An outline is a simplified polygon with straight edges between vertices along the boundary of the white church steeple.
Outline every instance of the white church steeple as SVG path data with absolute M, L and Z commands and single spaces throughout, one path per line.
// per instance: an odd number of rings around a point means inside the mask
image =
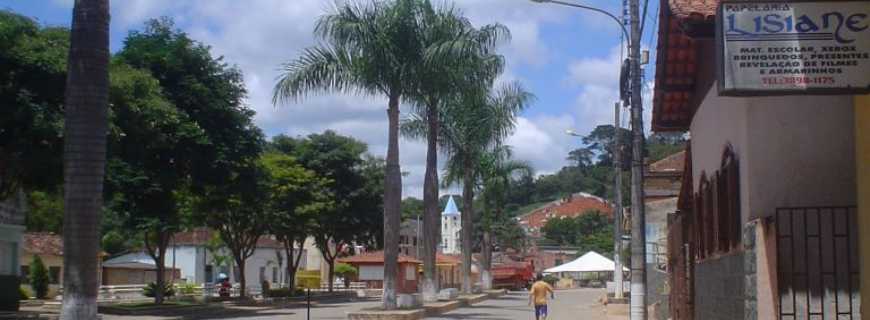
M 442 213 L 441 236 L 441 251 L 445 254 L 459 254 L 461 250 L 460 240 L 461 220 L 460 212 L 457 207 L 452 196 L 450 196 L 446 206 Z

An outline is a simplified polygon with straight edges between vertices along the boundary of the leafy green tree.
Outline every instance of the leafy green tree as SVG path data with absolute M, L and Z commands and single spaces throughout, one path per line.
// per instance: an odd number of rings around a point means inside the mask
M 198 156 L 195 150 L 208 143 L 206 134 L 195 121 L 184 112 L 176 108 L 164 96 L 159 81 L 146 71 L 133 68 L 117 60 L 111 64 L 111 82 L 110 95 L 112 124 L 110 131 L 107 190 L 111 197 L 109 207 L 122 221 L 122 229 L 135 231 L 141 234 L 146 252 L 153 258 L 158 269 L 156 281 L 159 287 L 165 285 L 164 270 L 165 254 L 173 234 L 182 229 L 181 198 L 189 196 L 186 191 L 191 182 L 188 177 L 197 165 Z M 155 303 L 162 303 L 163 297 L 158 290 L 155 296 Z
M 60 319 L 97 319 L 97 297 L 99 285 L 98 273 L 99 237 L 100 214 L 103 208 L 103 188 L 106 164 L 106 149 L 108 125 L 109 91 L 109 0 L 91 0 L 74 2 L 64 99 L 63 159 L 64 189 L 64 228 L 63 302 Z
M 260 162 L 266 172 L 267 209 L 269 216 L 269 232 L 284 244 L 284 253 L 287 258 L 286 269 L 287 273 L 286 282 L 288 288 L 295 288 L 295 274 L 301 262 L 304 244 L 312 229 L 313 219 L 313 214 L 324 209 L 323 206 L 328 206 L 331 199 L 323 197 L 323 190 L 329 181 L 318 177 L 315 172 L 305 168 L 292 157 L 283 153 L 271 151 L 266 153 L 261 157 Z
M 313 33 L 323 42 L 320 46 L 308 48 L 297 58 L 285 64 L 283 72 L 274 88 L 273 103 L 277 104 L 302 97 L 308 93 L 331 91 L 380 95 L 387 97 L 388 131 L 388 142 L 383 200 L 385 259 L 383 305 L 385 309 L 396 309 L 396 285 L 399 233 L 401 214 L 401 171 L 399 161 L 399 106 L 400 100 L 414 94 L 416 81 L 420 76 L 415 69 L 423 60 L 420 42 L 409 36 L 415 34 L 417 21 L 414 15 L 416 0 L 397 0 L 389 2 L 373 2 L 364 4 L 357 2 L 347 2 L 321 18 L 317 23 Z
M 576 241 L 578 233 L 578 230 L 576 222 L 573 218 L 550 218 L 541 229 L 542 234 L 543 233 L 545 238 L 552 241 L 560 246 L 573 245 Z
M 146 22 L 144 31 L 131 31 L 125 40 L 123 49 L 117 53 L 118 59 L 131 66 L 149 71 L 159 82 L 166 99 L 180 111 L 186 113 L 206 135 L 205 144 L 191 146 L 191 150 L 196 156 L 196 163 L 190 175 L 193 182 L 191 186 L 195 192 L 210 185 L 223 185 L 236 173 L 236 169 L 257 158 L 263 147 L 263 134 L 253 123 L 254 111 L 244 103 L 246 92 L 241 71 L 223 61 L 223 57 L 213 57 L 208 46 L 189 38 L 187 34 L 176 29 L 172 20 L 166 17 Z
M 65 28 L 43 27 L 32 19 L 9 11 L 0 10 L 0 86 L 0 104 L 4 110 L 0 114 L 0 177 L 0 201 L 23 189 L 27 193 L 34 191 L 56 191 L 62 182 L 63 125 L 64 121 L 63 105 L 70 37 L 70 31 Z
M 28 209 L 25 222 L 27 230 L 33 232 L 51 232 L 59 234 L 62 233 L 63 219 L 63 198 L 62 193 L 39 191 L 33 191 L 28 194 Z
M 310 233 L 328 266 L 329 279 L 333 279 L 335 260 L 352 244 L 361 244 L 376 248 L 384 245 L 381 241 L 383 226 L 382 213 L 384 167 L 383 160 L 366 156 L 367 145 L 351 137 L 341 136 L 329 130 L 321 134 L 312 134 L 295 142 L 292 155 L 303 167 L 314 172 L 318 177 L 326 182 L 315 196 L 320 204 L 310 210 L 312 218 Z M 329 280 L 330 290 L 333 283 Z
M 349 287 L 350 283 L 350 277 L 357 274 L 357 269 L 352 266 L 348 264 L 342 263 L 338 263 L 335 267 L 335 274 L 343 278 L 345 287 Z
M 32 288 L 37 299 L 45 299 L 47 296 L 50 280 L 48 271 L 41 258 L 37 255 L 33 255 L 30 266 L 30 270 L 29 279 L 31 287 Z
M 423 217 L 424 204 L 422 200 L 414 197 L 408 197 L 402 200 L 402 220 L 415 220 Z M 436 202 L 436 206 L 440 207 Z
M 271 219 L 268 209 L 268 176 L 265 169 L 258 163 L 251 163 L 249 167 L 241 168 L 225 185 L 208 187 L 204 192 L 197 203 L 198 213 L 203 215 L 203 219 L 209 227 L 217 231 L 222 241 L 231 252 L 236 268 L 239 272 L 240 296 L 245 298 L 247 289 L 246 268 L 246 262 L 255 252 L 258 240 L 268 232 Z
M 123 142 L 120 146 L 139 150 L 139 155 L 130 158 L 147 161 L 146 165 L 131 165 L 132 161 L 115 162 L 110 168 L 120 176 L 119 180 L 129 187 L 150 192 L 119 192 L 116 199 L 122 203 L 134 203 L 144 197 L 156 197 L 142 202 L 150 208 L 125 206 L 141 210 L 142 214 L 131 214 L 133 210 L 125 210 L 127 216 L 133 217 L 138 230 L 146 233 L 145 244 L 156 261 L 162 259 L 172 234 L 178 230 L 186 218 L 180 213 L 190 211 L 194 198 L 209 198 L 216 194 L 231 195 L 220 199 L 226 200 L 198 213 L 223 215 L 229 207 L 250 199 L 226 189 L 238 178 L 247 174 L 251 165 L 258 157 L 263 145 L 263 134 L 252 122 L 254 111 L 244 104 L 245 90 L 240 70 L 226 64 L 221 57 L 213 57 L 208 46 L 191 39 L 184 33 L 176 29 L 171 19 L 164 18 L 147 22 L 143 31 L 131 31 L 116 56 L 120 63 L 147 71 L 158 81 L 161 94 L 167 103 L 164 109 L 173 115 L 154 120 L 160 127 L 134 126 L 144 132 L 148 129 L 160 132 L 168 142 L 158 145 L 150 139 L 138 146 Z M 169 170 L 157 171 L 150 165 L 161 163 Z M 175 128 L 162 127 L 171 122 L 176 122 Z M 162 273 L 158 272 L 158 283 L 162 280 Z M 148 108 L 154 108 L 162 104 L 154 103 Z M 162 302 L 162 297 L 157 296 L 154 301 Z M 155 189 L 154 181 L 160 182 Z M 128 126 L 118 126 L 129 130 Z M 157 263 L 159 269 L 164 264 Z M 123 138 L 129 139 L 130 133 Z
M 614 125 L 597 125 L 589 135 L 583 137 L 582 141 L 586 145 L 585 149 L 589 151 L 589 153 L 597 155 L 597 165 L 611 167 L 613 166 L 613 150 L 616 131 Z M 629 170 L 632 159 L 632 147 L 631 134 L 630 130 L 624 128 L 620 128 L 620 136 L 622 149 L 622 161 L 624 165 L 623 170 Z

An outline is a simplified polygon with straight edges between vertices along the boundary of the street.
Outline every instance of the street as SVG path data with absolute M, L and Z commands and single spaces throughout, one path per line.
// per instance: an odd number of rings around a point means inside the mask
M 461 308 L 437 317 L 425 318 L 428 319 L 458 319 L 517 320 L 534 319 L 533 307 L 528 306 L 527 292 L 510 292 L 509 294 L 497 299 L 488 300 L 470 307 Z M 603 295 L 604 291 L 600 289 L 573 289 L 571 290 L 558 290 L 555 294 L 556 300 L 551 300 L 548 307 L 550 314 L 547 320 L 566 320 L 570 319 L 597 320 L 609 319 L 604 315 L 604 308 L 598 301 L 599 297 Z
M 512 292 L 500 298 L 488 300 L 470 307 L 461 308 L 437 317 L 431 317 L 425 318 L 434 320 L 445 319 L 515 320 L 534 319 L 534 315 L 531 307 L 527 305 L 528 301 L 527 292 Z M 273 307 L 235 307 L 218 310 L 211 310 L 180 317 L 176 316 L 125 316 L 103 315 L 103 320 L 122 320 L 133 319 L 142 320 L 197 319 L 258 319 L 306 320 L 306 310 L 304 305 L 295 305 L 289 308 Z M 604 313 L 604 307 L 597 301 L 604 291 L 597 289 L 574 289 L 556 291 L 556 298 L 549 303 L 550 320 L 576 319 L 591 320 L 608 320 Z M 326 320 L 346 319 L 346 313 L 351 311 L 378 306 L 379 301 L 365 301 L 363 302 L 348 302 L 322 303 L 312 308 L 311 319 Z

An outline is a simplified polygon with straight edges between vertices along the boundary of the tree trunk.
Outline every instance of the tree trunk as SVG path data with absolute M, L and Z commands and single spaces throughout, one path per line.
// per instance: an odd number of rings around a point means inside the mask
M 65 97 L 64 168 L 64 209 L 63 243 L 64 247 L 63 284 L 63 303 L 60 318 L 72 320 L 97 318 L 97 299 L 99 284 L 99 231 L 106 158 L 106 137 L 107 131 L 109 40 L 109 0 L 77 0 L 74 5 L 70 41 Z
M 423 247 L 424 277 L 422 283 L 422 293 L 424 301 L 429 302 L 437 301 L 438 287 L 438 275 L 436 263 L 438 240 L 440 236 L 439 205 L 437 145 L 439 126 L 437 103 L 430 103 L 427 109 L 427 119 L 428 123 L 426 168 L 424 180 L 424 186 L 423 203 L 424 207 L 422 232 L 423 236 Z
M 398 145 L 399 123 L 399 95 L 391 95 L 389 99 L 388 114 L 388 145 L 386 163 L 384 201 L 384 260 L 383 307 L 387 310 L 397 309 L 396 289 L 397 281 L 401 200 L 402 187 Z
M 334 290 L 334 260 L 327 260 L 328 268 L 328 292 L 332 293 Z
M 242 258 L 241 259 L 237 258 L 235 259 L 236 261 L 237 267 L 239 271 L 239 282 L 240 286 L 239 297 L 243 299 L 246 295 L 246 284 L 245 265 L 246 259 Z
M 163 304 L 164 300 L 164 288 L 166 287 L 165 270 L 165 252 L 158 248 L 159 253 L 157 259 L 155 260 L 156 266 L 156 284 L 154 292 L 155 296 L 154 299 L 154 303 L 158 305 Z
M 462 288 L 462 292 L 466 294 L 471 294 L 473 286 L 471 272 L 472 254 L 472 231 L 473 225 L 472 220 L 473 204 L 473 189 L 474 185 L 472 168 L 473 166 L 470 159 L 466 159 L 462 162 L 464 167 L 463 174 L 463 209 L 461 213 L 461 228 L 462 264 L 462 275 L 463 279 Z
M 482 289 L 487 290 L 492 289 L 492 275 L 491 271 L 492 261 L 492 253 L 491 232 L 488 226 L 483 233 L 482 249 L 481 274 L 481 283 Z

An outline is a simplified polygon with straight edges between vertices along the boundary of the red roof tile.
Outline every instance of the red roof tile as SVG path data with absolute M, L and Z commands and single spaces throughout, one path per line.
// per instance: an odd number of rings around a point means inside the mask
M 60 235 L 49 232 L 26 232 L 23 237 L 23 248 L 25 252 L 37 255 L 44 255 L 63 256 L 63 240 Z
M 670 155 L 660 160 L 649 165 L 649 172 L 680 172 L 684 169 L 685 165 L 685 150 L 675 153 Z
M 343 258 L 339 258 L 337 262 L 352 264 L 383 264 L 384 260 L 384 253 L 381 249 L 380 251 L 375 251 L 362 253 L 349 257 Z M 399 254 L 398 263 L 407 263 L 422 264 L 422 262 L 409 256 Z
M 578 193 L 567 198 L 547 204 L 519 217 L 521 224 L 527 227 L 539 228 L 543 227 L 548 219 L 566 217 L 576 217 L 591 211 L 598 211 L 609 217 L 612 216 L 613 209 L 607 202 L 600 198 L 590 195 L 582 193 Z

